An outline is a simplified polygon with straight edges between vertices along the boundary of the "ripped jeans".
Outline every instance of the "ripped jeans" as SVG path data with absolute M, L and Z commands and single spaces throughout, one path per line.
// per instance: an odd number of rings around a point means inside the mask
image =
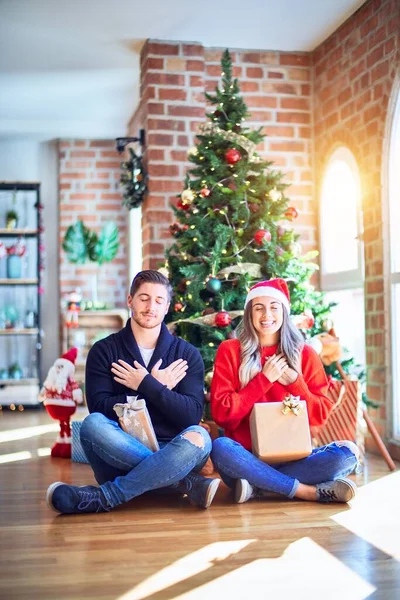
M 160 450 L 154 453 L 130 435 L 123 431 L 118 424 L 99 413 L 92 413 L 86 417 L 82 424 L 80 433 L 81 443 L 96 478 L 110 506 L 114 507 L 148 491 L 171 487 L 177 489 L 177 484 L 193 470 L 198 472 L 206 462 L 211 450 L 211 438 L 203 427 L 196 425 L 188 427 L 169 442 L 159 442 Z M 184 436 L 189 432 L 195 432 L 199 442 L 192 441 Z
M 308 457 L 295 461 L 277 464 L 271 466 L 262 461 L 236 441 L 226 437 L 220 437 L 214 441 L 211 457 L 214 464 L 226 485 L 231 488 L 235 487 L 236 479 L 243 478 L 248 480 L 250 484 L 260 489 L 282 495 L 292 499 L 295 495 L 300 483 L 310 485 L 314 485 L 344 477 L 354 471 L 358 465 L 359 451 L 356 445 L 349 441 L 337 441 L 313 450 Z

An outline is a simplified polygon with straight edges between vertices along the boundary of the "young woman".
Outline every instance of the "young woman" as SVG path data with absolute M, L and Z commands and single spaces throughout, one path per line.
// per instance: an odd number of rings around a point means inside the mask
M 289 394 L 300 397 L 307 402 L 310 426 L 325 423 L 333 404 L 327 395 L 328 383 L 321 361 L 313 349 L 305 343 L 302 337 L 290 320 L 290 302 L 289 291 L 285 281 L 281 279 L 272 279 L 253 286 L 247 295 L 243 319 L 237 329 L 237 338 L 223 342 L 218 349 L 211 388 L 211 405 L 213 417 L 217 424 L 225 429 L 225 436 L 215 440 L 212 452 L 212 459 L 222 478 L 228 486 L 235 490 L 235 501 L 239 503 L 273 492 L 286 497 L 321 502 L 347 502 L 355 496 L 357 486 L 350 480 L 345 478 L 358 464 L 359 452 L 357 447 L 352 441 L 339 441 L 314 450 L 311 455 L 303 459 L 271 466 L 252 455 L 249 417 L 255 403 L 281 401 Z

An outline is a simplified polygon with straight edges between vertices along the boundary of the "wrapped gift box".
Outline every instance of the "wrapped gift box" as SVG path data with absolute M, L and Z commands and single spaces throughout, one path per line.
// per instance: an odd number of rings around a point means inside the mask
M 134 437 L 144 445 L 154 452 L 159 451 L 159 446 L 147 407 L 144 399 L 140 399 L 136 396 L 127 396 L 127 403 L 115 404 L 113 408 L 119 418 L 119 422 L 123 430 Z
M 250 416 L 250 425 L 253 453 L 263 461 L 272 464 L 297 460 L 305 457 L 311 454 L 312 448 L 306 401 L 301 401 L 298 397 L 290 396 L 283 402 L 255 403 Z

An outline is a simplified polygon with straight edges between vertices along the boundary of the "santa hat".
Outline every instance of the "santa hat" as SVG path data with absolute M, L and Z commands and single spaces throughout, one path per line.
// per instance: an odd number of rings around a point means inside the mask
M 75 364 L 75 363 L 77 356 L 78 351 L 76 347 L 74 347 L 70 349 L 65 353 L 61 356 L 61 360 L 62 359 L 69 361 L 73 364 Z
M 248 292 L 245 303 L 245 308 L 251 300 L 257 297 L 271 297 L 281 302 L 283 306 L 287 309 L 288 313 L 290 313 L 290 296 L 288 287 L 285 281 L 281 278 L 277 278 L 255 284 Z

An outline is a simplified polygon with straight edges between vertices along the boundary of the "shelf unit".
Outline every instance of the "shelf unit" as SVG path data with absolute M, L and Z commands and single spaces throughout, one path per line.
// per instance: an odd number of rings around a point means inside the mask
M 0 405 L 20 404 L 26 406 L 39 405 L 40 376 L 42 337 L 40 313 L 40 255 L 41 239 L 40 216 L 40 184 L 36 182 L 0 182 L 0 241 L 7 249 L 19 241 L 26 246 L 26 254 L 21 257 L 22 271 L 20 277 L 16 276 L 10 277 L 7 271 L 8 256 L 0 259 Z M 6 228 L 6 212 L 12 209 L 18 213 L 18 225 L 14 228 Z M 10 373 L 10 367 L 17 363 L 20 370 L 13 368 Z

